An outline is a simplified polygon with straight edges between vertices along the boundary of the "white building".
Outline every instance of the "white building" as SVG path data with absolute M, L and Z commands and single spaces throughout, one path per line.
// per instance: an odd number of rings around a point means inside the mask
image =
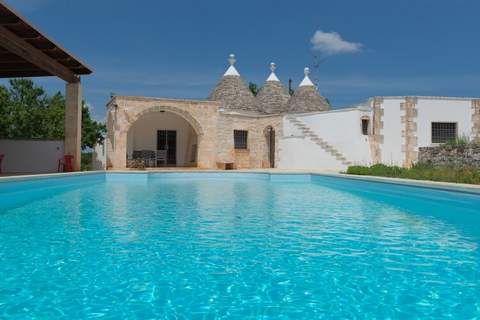
M 478 140 L 480 133 L 480 98 L 418 97 L 375 97 L 353 108 L 333 109 L 309 78 L 309 68 L 304 69 L 304 78 L 292 96 L 287 92 L 276 73 L 276 66 L 272 62 L 269 76 L 256 96 L 251 93 L 235 65 L 236 59 L 231 54 L 228 68 L 208 98 L 203 100 L 170 99 L 147 97 L 115 96 L 107 105 L 107 133 L 106 164 L 107 169 L 123 169 L 137 165 L 138 161 L 144 162 L 146 167 L 167 166 L 186 166 L 212 169 L 217 168 L 263 168 L 344 170 L 350 165 L 369 165 L 380 163 L 391 165 L 408 166 L 417 161 L 419 147 L 431 146 L 461 137 Z
M 280 142 L 280 168 L 297 169 L 301 168 L 342 170 L 351 164 L 366 165 L 381 163 L 389 165 L 409 166 L 417 160 L 419 147 L 434 146 L 456 138 L 463 137 L 474 140 L 479 138 L 480 128 L 480 99 L 470 98 L 436 97 L 416 97 L 372 97 L 366 104 L 354 108 L 330 110 L 321 112 L 290 115 L 284 116 L 284 125 L 283 136 Z

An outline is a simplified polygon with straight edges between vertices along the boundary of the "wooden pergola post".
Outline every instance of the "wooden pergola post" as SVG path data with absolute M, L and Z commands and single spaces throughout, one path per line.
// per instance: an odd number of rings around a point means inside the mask
M 81 159 L 81 135 L 82 113 L 82 90 L 81 81 L 72 83 L 66 83 L 65 107 L 64 130 L 64 153 L 67 155 L 73 155 L 74 159 L 73 164 L 73 171 L 80 171 Z
M 74 57 L 35 28 L 0 0 L 0 78 L 27 77 L 54 76 L 66 81 L 64 131 L 64 154 L 73 156 L 73 171 L 80 171 L 81 160 L 82 89 L 79 75 L 92 74 L 91 70 Z

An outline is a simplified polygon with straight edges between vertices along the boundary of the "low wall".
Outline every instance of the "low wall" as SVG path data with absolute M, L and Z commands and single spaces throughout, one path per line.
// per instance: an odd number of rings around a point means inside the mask
M 440 166 L 463 167 L 473 167 L 480 168 L 480 144 L 474 145 L 445 146 L 433 147 L 423 147 L 419 148 L 419 162 Z
M 33 140 L 11 139 L 0 139 L 0 154 L 4 154 L 5 156 L 2 163 L 2 173 L 52 173 L 57 172 L 58 164 L 58 160 L 63 157 L 64 151 L 64 144 L 63 140 Z

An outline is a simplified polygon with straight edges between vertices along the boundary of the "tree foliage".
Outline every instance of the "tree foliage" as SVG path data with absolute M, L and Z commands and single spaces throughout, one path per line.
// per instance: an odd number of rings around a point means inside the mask
M 0 86 L 0 137 L 5 138 L 51 139 L 64 139 L 64 127 L 65 99 L 63 95 L 59 92 L 51 96 L 48 95 L 43 88 L 37 85 L 31 79 L 13 79 L 9 81 L 9 87 Z M 96 121 L 91 118 L 90 111 L 87 105 L 83 102 L 82 107 L 82 150 L 88 147 L 93 148 L 95 144 L 103 142 L 105 132 L 106 128 L 105 124 Z
M 250 91 L 251 91 L 254 96 L 256 96 L 258 93 L 260 89 L 259 88 L 256 83 L 250 82 L 249 81 L 249 86 L 248 86 Z

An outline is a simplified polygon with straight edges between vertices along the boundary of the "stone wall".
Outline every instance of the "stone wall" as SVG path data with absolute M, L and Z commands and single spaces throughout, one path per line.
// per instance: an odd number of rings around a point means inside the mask
M 449 146 L 427 147 L 423 147 L 419 148 L 419 162 L 430 164 L 437 166 L 464 167 L 473 167 L 480 168 L 480 144 L 470 144 L 472 145 Z
M 384 126 L 383 118 L 384 114 L 384 110 L 382 105 L 384 100 L 380 97 L 375 97 L 373 101 L 373 123 L 372 136 L 370 140 L 370 147 L 372 155 L 372 162 L 375 164 L 383 162 L 381 156 L 380 144 L 383 144 L 384 140 L 383 132 Z
M 260 116 L 256 117 L 249 115 L 229 114 L 221 114 L 218 119 L 217 132 L 217 162 L 224 163 L 235 163 L 236 169 L 255 168 L 269 168 L 268 155 L 268 147 L 265 129 L 272 127 L 275 131 L 276 136 L 275 140 L 276 150 L 275 156 L 276 160 L 275 162 L 278 163 L 278 152 L 279 138 L 282 134 L 282 116 Z M 247 149 L 243 150 L 236 150 L 234 147 L 234 137 L 233 130 L 244 130 L 248 131 Z
M 266 137 L 266 129 L 271 126 L 276 132 L 275 145 L 275 153 L 276 163 L 278 163 L 278 153 L 279 139 L 282 135 L 282 115 L 260 115 L 233 113 L 219 111 L 222 103 L 213 101 L 178 100 L 143 97 L 121 97 L 117 96 L 108 104 L 107 129 L 107 169 L 125 169 L 127 165 L 126 160 L 128 139 L 127 134 L 131 126 L 141 117 L 160 112 L 171 112 L 181 117 L 189 123 L 196 134 L 198 139 L 197 164 L 198 168 L 215 169 L 218 163 L 234 163 L 236 168 L 264 168 L 269 167 L 268 154 L 268 145 Z M 234 145 L 234 130 L 248 130 L 248 150 L 235 150 Z
M 401 133 L 404 140 L 404 144 L 402 144 L 402 152 L 404 152 L 405 156 L 403 164 L 404 167 L 409 167 L 416 161 L 418 157 L 417 146 L 418 142 L 417 133 L 417 125 L 416 120 L 418 112 L 416 108 L 417 100 L 415 97 L 406 97 L 405 102 L 400 104 L 400 110 L 405 112 L 401 117 L 401 123 L 404 127 Z
M 126 160 L 127 150 L 127 134 L 131 126 L 141 117 L 153 112 L 171 112 L 181 117 L 190 124 L 197 135 L 198 141 L 197 162 L 198 168 L 206 168 L 210 169 L 215 167 L 216 135 L 216 131 L 219 103 L 210 101 L 181 100 L 141 97 L 123 97 L 117 96 L 108 104 L 109 112 L 107 126 L 107 167 L 113 169 L 125 169 L 127 166 Z

